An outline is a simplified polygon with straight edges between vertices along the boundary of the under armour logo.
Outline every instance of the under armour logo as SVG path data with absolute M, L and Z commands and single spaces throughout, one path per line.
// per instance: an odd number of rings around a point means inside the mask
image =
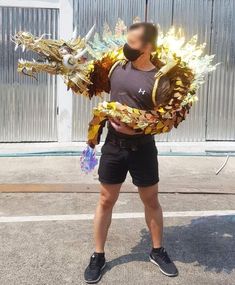
M 138 93 L 142 93 L 143 96 L 146 91 L 144 89 L 143 91 L 141 87 L 138 92 Z

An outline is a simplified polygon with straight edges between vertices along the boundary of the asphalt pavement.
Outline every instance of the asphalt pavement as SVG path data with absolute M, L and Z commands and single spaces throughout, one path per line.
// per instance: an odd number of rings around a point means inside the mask
M 113 211 L 113 218 L 108 235 L 105 250 L 107 265 L 99 285 L 122 284 L 128 285 L 145 284 L 216 285 L 235 285 L 235 223 L 234 158 L 230 158 L 224 169 L 218 175 L 214 174 L 224 162 L 224 157 L 209 158 L 197 157 L 158 157 L 161 167 L 160 171 L 159 195 L 164 215 L 164 245 L 180 271 L 178 277 L 168 277 L 162 274 L 156 266 L 150 262 L 148 257 L 151 247 L 151 239 L 144 219 L 143 206 L 136 188 L 131 183 L 131 177 L 127 177 Z M 99 195 L 99 186 L 96 173 L 86 176 L 79 172 L 79 157 L 45 157 L 41 158 L 0 158 L 0 177 L 0 240 L 0 285 L 55 285 L 86 284 L 83 280 L 83 272 L 94 249 L 93 232 L 93 216 Z

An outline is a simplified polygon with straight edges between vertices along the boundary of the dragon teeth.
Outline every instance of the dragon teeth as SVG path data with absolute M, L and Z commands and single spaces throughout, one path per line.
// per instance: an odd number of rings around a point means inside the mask
M 22 51 L 24 52 L 26 47 L 24 46 L 26 45 L 22 45 Z
M 21 58 L 17 61 L 22 64 L 27 63 L 25 62 L 27 61 L 22 58 Z
M 17 43 L 14 50 L 16 51 L 17 50 L 19 45 Z

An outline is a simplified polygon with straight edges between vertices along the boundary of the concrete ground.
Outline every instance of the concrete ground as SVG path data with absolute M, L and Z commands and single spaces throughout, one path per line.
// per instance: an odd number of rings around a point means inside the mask
M 179 269 L 179 276 L 171 278 L 163 275 L 155 265 L 149 262 L 148 255 L 151 248 L 151 241 L 143 213 L 143 206 L 136 188 L 132 185 L 130 176 L 127 177 L 113 211 L 113 217 L 106 245 L 107 267 L 99 284 L 121 284 L 130 285 L 134 284 L 191 285 L 234 285 L 235 276 L 235 158 L 230 156 L 225 167 L 216 175 L 217 171 L 225 161 L 225 157 L 173 157 L 159 156 L 159 168 L 160 172 L 159 195 L 164 213 L 164 245 Z M 0 158 L 0 218 L 0 285 L 57 285 L 84 284 L 83 273 L 94 248 L 93 235 L 93 215 L 99 195 L 99 187 L 96 169 L 93 173 L 88 175 L 81 173 L 79 166 L 79 157 L 28 157 L 24 158 Z
M 97 165 L 93 172 L 89 174 L 82 173 L 80 167 L 80 156 L 44 156 L 42 157 L 4 157 L 0 158 L 0 192 L 5 191 L 34 191 L 34 190 L 46 192 L 56 191 L 71 192 L 95 192 L 99 191 L 98 184 Z M 162 192 L 199 192 L 234 193 L 235 189 L 235 156 L 229 157 L 224 168 L 216 175 L 216 173 L 226 161 L 226 156 L 166 156 L 158 155 L 160 186 Z M 132 185 L 131 177 L 128 172 L 126 181 L 123 187 L 123 191 L 132 191 L 137 188 Z

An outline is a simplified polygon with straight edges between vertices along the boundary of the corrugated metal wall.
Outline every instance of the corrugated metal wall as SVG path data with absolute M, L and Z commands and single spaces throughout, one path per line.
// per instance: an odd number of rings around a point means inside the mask
M 40 35 L 44 33 L 50 33 L 51 37 L 58 38 L 57 30 L 58 24 L 58 9 L 30 8 L 22 8 L 0 7 L 0 82 L 1 86 L 0 93 L 0 142 L 7 142 L 32 141 L 57 141 L 56 102 L 56 78 L 45 74 L 40 74 L 37 81 L 28 77 L 17 73 L 17 62 L 19 58 L 31 59 L 32 57 L 37 58 L 37 56 L 31 52 L 23 53 L 20 47 L 15 53 L 14 49 L 15 45 L 10 40 L 10 35 L 15 33 L 20 30 L 26 30 L 36 35 Z
M 215 62 L 221 61 L 224 62 L 223 67 L 219 66 L 217 70 L 205 80 L 207 81 L 201 88 L 198 93 L 199 101 L 191 108 L 190 113 L 186 120 L 181 123 L 177 129 L 174 129 L 169 133 L 162 135 L 155 136 L 156 141 L 194 141 L 217 140 L 235 140 L 235 107 L 234 90 L 235 86 L 234 77 L 234 50 L 235 32 L 234 34 L 235 19 L 235 1 L 231 0 L 159 0 L 137 1 L 120 0 L 98 1 L 74 0 L 74 22 L 79 28 L 82 34 L 90 28 L 96 19 L 99 32 L 104 20 L 113 25 L 119 16 L 129 25 L 132 21 L 132 17 L 139 16 L 144 20 L 145 10 L 147 6 L 147 20 L 152 22 L 159 23 L 164 32 L 168 30 L 172 24 L 178 27 L 182 27 L 185 32 L 186 39 L 189 40 L 193 35 L 198 34 L 198 43 L 207 42 L 205 52 L 211 54 L 216 54 Z M 91 108 L 97 104 L 97 99 L 92 99 L 92 102 L 85 99 L 76 97 L 73 103 L 73 140 L 86 140 L 88 122 L 91 118 Z M 103 141 L 106 131 L 102 138 Z
M 145 0 L 120 0 L 116 1 L 112 0 L 80 0 L 78 1 L 74 0 L 74 26 L 77 25 L 78 30 L 81 35 L 84 35 L 91 27 L 95 22 L 97 26 L 96 31 L 101 33 L 104 22 L 107 21 L 111 28 L 113 28 L 119 17 L 124 20 L 127 25 L 131 24 L 134 17 L 138 15 L 144 22 L 145 14 Z M 72 137 L 73 141 L 82 141 L 87 140 L 87 132 L 88 124 L 92 117 L 92 108 L 97 105 L 99 101 L 109 100 L 109 95 L 105 95 L 104 99 L 98 98 L 94 98 L 90 100 L 86 98 L 74 96 L 73 101 L 73 130 Z M 101 141 L 103 141 L 107 132 L 106 128 L 105 128 L 102 135 Z
M 218 140 L 235 140 L 235 101 L 234 97 L 235 83 L 235 0 L 229 0 L 85 0 L 73 0 L 74 16 L 74 27 L 78 26 L 78 32 L 83 36 L 95 22 L 96 24 L 96 31 L 101 32 L 104 23 L 106 20 L 113 29 L 118 17 L 123 19 L 127 25 L 131 24 L 134 17 L 138 16 L 144 21 L 147 15 L 147 20 L 160 24 L 165 33 L 173 24 L 184 29 L 187 41 L 195 34 L 198 34 L 200 43 L 207 42 L 206 52 L 210 54 L 216 54 L 215 62 L 222 62 L 215 72 L 208 76 L 207 82 L 203 85 L 198 94 L 199 100 L 191 109 L 188 118 L 169 133 L 154 137 L 158 141 L 195 141 Z M 59 10 L 43 8 L 20 8 L 0 7 L 0 82 L 1 86 L 0 93 L 0 142 L 37 141 L 57 141 L 56 88 L 56 77 L 40 74 L 37 81 L 16 72 L 17 60 L 21 57 L 30 59 L 37 56 L 30 52 L 22 53 L 21 49 L 14 53 L 14 45 L 10 40 L 10 35 L 20 30 L 26 30 L 38 35 L 45 33 L 50 33 L 52 38 L 58 38 L 58 24 Z M 88 124 L 92 117 L 91 112 L 93 107 L 103 100 L 109 100 L 108 93 L 103 99 L 97 98 L 91 100 L 78 96 L 73 96 L 73 102 L 72 141 L 83 141 L 87 139 L 87 132 Z M 106 133 L 105 129 L 102 137 L 103 141 Z
M 207 140 L 235 140 L 235 0 L 215 0 L 213 7 L 213 28 L 211 38 L 211 53 L 216 54 L 215 61 L 222 63 L 216 72 L 212 74 L 209 86 L 208 95 L 207 125 L 207 134 L 206 136 Z

